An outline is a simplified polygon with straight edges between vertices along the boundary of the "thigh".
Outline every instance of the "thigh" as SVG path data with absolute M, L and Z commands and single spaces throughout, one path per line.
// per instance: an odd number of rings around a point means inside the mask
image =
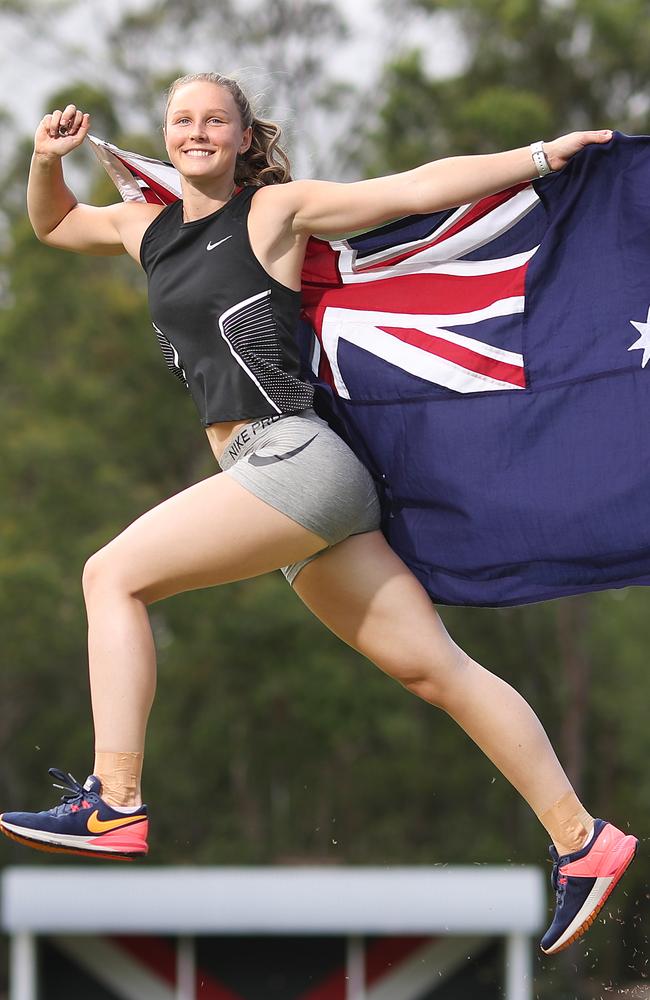
M 118 576 L 122 586 L 148 603 L 180 592 L 248 578 L 276 569 L 288 562 L 304 558 L 326 547 L 325 541 L 254 495 L 227 475 L 217 474 L 177 494 L 141 516 L 98 553 L 99 562 Z
M 303 601 L 324 624 L 348 644 L 368 657 L 383 670 L 404 684 L 420 676 L 429 664 L 439 668 L 444 664 L 457 666 L 465 656 L 449 635 L 427 593 L 409 569 L 389 546 L 380 531 L 353 536 L 320 555 L 300 572 L 293 587 Z

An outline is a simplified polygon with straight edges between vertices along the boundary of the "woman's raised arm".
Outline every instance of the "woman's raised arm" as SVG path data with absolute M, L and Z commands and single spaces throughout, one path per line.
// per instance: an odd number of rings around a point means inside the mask
M 446 158 L 401 173 L 354 183 L 338 183 L 318 181 L 298 181 L 287 185 L 283 197 L 288 200 L 295 232 L 332 236 L 365 228 L 408 215 L 430 213 L 474 201 L 518 183 L 533 179 L 539 175 L 529 146 L 500 153 Z M 542 145 L 551 170 L 560 170 L 573 155 L 591 143 L 605 143 L 613 137 L 610 130 L 572 133 Z
M 41 242 L 51 246 L 78 252 L 105 255 L 116 255 L 129 251 L 136 257 L 143 230 L 159 210 L 158 206 L 119 203 L 111 206 L 99 207 L 79 204 L 75 196 L 65 183 L 62 166 L 62 157 L 80 145 L 88 133 L 90 125 L 90 116 L 77 109 L 74 105 L 68 105 L 63 112 L 57 110 L 45 116 L 39 124 L 35 134 L 34 149 L 29 176 L 27 194 L 28 214 L 35 233 Z

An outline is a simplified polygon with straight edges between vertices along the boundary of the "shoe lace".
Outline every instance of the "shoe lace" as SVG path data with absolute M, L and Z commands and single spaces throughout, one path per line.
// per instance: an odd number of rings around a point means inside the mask
M 551 881 L 552 887 L 556 895 L 556 907 L 561 908 L 564 904 L 566 889 L 568 882 L 568 878 L 560 872 L 560 862 L 558 859 L 553 865 L 551 876 Z
M 60 789 L 65 793 L 61 798 L 61 804 L 52 811 L 57 814 L 67 812 L 74 806 L 81 804 L 88 794 L 84 789 L 81 783 L 70 774 L 63 771 L 57 768 L 48 768 L 49 775 L 58 781 L 53 783 L 53 787 Z
M 557 892 L 558 885 L 559 867 L 559 862 L 555 862 L 552 868 L 551 879 L 551 883 L 553 890 Z

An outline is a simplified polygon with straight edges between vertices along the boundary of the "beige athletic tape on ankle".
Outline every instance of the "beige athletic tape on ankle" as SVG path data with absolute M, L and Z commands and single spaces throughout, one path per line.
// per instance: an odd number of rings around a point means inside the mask
M 102 797 L 108 802 L 118 806 L 126 806 L 139 804 L 140 790 L 140 782 L 143 760 L 143 753 L 129 752 L 97 751 L 95 755 L 94 773 L 99 777 L 102 783 Z
M 580 849 L 586 842 L 593 828 L 594 822 L 593 817 L 586 811 L 573 791 L 569 791 L 549 809 L 539 816 L 540 821 L 549 833 L 554 843 L 562 848 L 564 853 L 571 853 Z

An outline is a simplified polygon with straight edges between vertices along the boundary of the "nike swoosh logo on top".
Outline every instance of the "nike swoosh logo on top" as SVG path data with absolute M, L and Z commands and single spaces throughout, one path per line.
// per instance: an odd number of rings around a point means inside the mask
M 232 234 L 231 234 L 214 243 L 210 242 L 207 244 L 206 249 L 207 251 L 211 251 L 226 241 L 232 238 Z
M 87 820 L 87 827 L 90 833 L 102 833 L 128 825 L 146 819 L 146 815 L 128 815 L 123 818 L 105 821 L 98 820 L 98 810 L 95 810 Z
M 265 466 L 273 463 L 291 458 L 295 456 L 305 449 L 319 434 L 315 434 L 312 438 L 292 450 L 280 455 L 263 456 L 261 455 L 251 454 L 248 460 L 251 465 L 258 466 Z

